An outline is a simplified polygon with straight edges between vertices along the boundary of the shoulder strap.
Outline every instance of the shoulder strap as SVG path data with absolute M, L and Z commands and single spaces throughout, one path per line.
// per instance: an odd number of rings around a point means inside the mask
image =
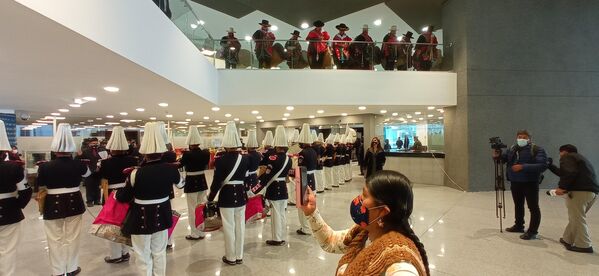
M 134 187 L 135 181 L 137 170 L 138 169 L 134 169 L 131 173 L 129 179 L 130 179 L 131 187 Z
M 226 183 L 230 181 L 234 175 L 238 168 L 242 159 L 242 155 L 240 153 L 237 158 L 236 162 L 232 170 L 223 181 L 223 182 L 220 187 L 215 196 L 215 198 L 218 198 L 220 191 L 224 185 L 228 185 Z
M 266 191 L 269 186 L 280 176 L 286 167 L 288 163 L 289 159 L 289 158 L 286 154 L 284 163 L 280 170 L 269 180 L 267 184 L 263 189 L 263 191 Z
M 538 146 L 535 144 L 531 144 L 531 155 L 533 159 L 535 159 L 537 154 L 538 154 Z

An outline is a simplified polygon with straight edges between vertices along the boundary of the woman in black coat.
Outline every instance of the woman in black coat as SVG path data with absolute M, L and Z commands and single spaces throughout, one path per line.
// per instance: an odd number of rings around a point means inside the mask
M 371 141 L 371 145 L 366 152 L 365 156 L 364 163 L 366 167 L 366 178 L 373 174 L 374 172 L 382 170 L 386 160 L 385 153 L 381 145 L 379 137 L 373 137 Z

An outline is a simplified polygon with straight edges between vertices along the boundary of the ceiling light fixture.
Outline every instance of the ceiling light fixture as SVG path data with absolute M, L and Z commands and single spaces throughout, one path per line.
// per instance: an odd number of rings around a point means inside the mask
M 294 106 L 287 106 L 286 109 L 287 110 L 291 111 L 294 110 Z
M 423 113 L 418 111 L 413 114 L 417 115 L 421 115 Z
M 136 111 L 140 112 L 144 112 L 146 110 L 143 108 L 136 108 Z
M 233 116 L 232 115 L 228 113 L 224 115 L 226 116 L 225 117 L 229 118 L 229 117 Z
M 241 121 L 240 124 L 245 124 L 245 121 Z
M 310 120 L 311 119 L 314 119 L 316 117 L 313 115 L 309 115 Z
M 211 118 L 207 116 L 204 116 L 203 118 L 204 120 L 208 120 Z
M 60 112 L 66 113 L 69 112 L 69 109 L 58 109 L 59 113 Z
M 195 29 L 199 26 L 198 25 L 193 23 L 191 25 L 190 23 L 190 27 L 193 29 Z
M 380 26 L 382 24 L 382 20 L 381 19 L 377 19 L 372 23 L 376 26 Z
M 250 112 L 255 115 L 260 113 L 258 112 L 260 111 L 254 110 Z
M 211 110 L 216 112 L 217 111 L 221 110 L 220 109 L 219 107 L 212 107 Z
M 438 117 L 439 121 L 440 120 L 444 119 L 444 117 Z
M 188 118 L 184 120 L 187 122 L 190 122 L 191 120 L 192 119 Z
M 120 112 L 119 114 L 123 116 L 127 116 L 129 114 L 126 112 Z
M 262 123 L 266 120 L 259 120 L 260 123 Z
M 58 113 L 54 112 L 55 113 L 50 113 L 50 115 L 55 116 L 59 116 L 62 114 Z
M 433 106 L 428 106 L 427 109 L 429 110 L 433 110 L 436 108 Z
M 77 104 L 82 104 L 85 102 L 81 99 L 77 98 L 75 100 L 74 98 L 74 103 Z
M 286 121 L 288 119 L 284 117 L 284 118 L 281 119 L 284 121 Z
M 392 116 L 398 116 L 398 114 L 399 113 L 396 112 L 392 113 Z
M 431 117 L 435 116 L 432 114 L 428 114 L 427 117 L 431 118 Z
M 220 123 L 220 120 L 214 120 L 215 123 Z
M 70 107 L 77 108 L 81 107 L 81 105 L 79 104 L 69 104 Z
M 84 97 L 83 100 L 88 101 L 95 101 L 98 100 L 94 97 L 91 97 L 87 96 L 89 97 Z
M 256 119 L 262 119 L 264 117 L 262 116 L 256 116 Z
M 358 109 L 361 110 L 366 110 L 366 106 L 359 106 Z
M 109 118 L 114 118 L 114 116 L 112 115 L 107 115 L 104 117 Z
M 383 114 L 387 113 L 387 110 L 380 110 L 380 113 Z
M 303 29 L 305 29 L 309 28 L 309 24 L 306 22 L 302 22 L 304 23 L 301 23 L 300 27 Z
M 283 113 L 284 117 L 289 117 L 290 115 L 290 113 L 284 113 L 284 115 Z
M 326 111 L 322 110 L 317 110 L 317 113 L 320 114 L 324 113 Z
M 188 115 L 192 115 L 195 113 L 192 111 L 187 111 L 186 114 Z
M 277 31 L 278 30 L 278 26 L 274 25 L 273 25 L 269 28 L 273 31 Z
M 252 37 L 248 35 L 246 35 L 245 38 L 246 41 L 251 41 L 252 39 Z
M 237 118 L 234 118 L 234 121 L 239 121 L 241 119 Z
M 158 105 L 161 107 L 168 107 L 169 106 L 168 103 L 159 103 Z
M 171 114 L 167 114 L 166 116 L 167 118 L 171 118 L 174 116 Z
M 105 91 L 113 93 L 119 92 L 120 89 L 117 87 L 111 86 L 107 86 L 103 88 Z
M 158 118 L 154 117 L 151 117 L 148 119 L 152 120 L 156 120 Z
M 341 116 L 348 116 L 348 113 L 341 113 Z

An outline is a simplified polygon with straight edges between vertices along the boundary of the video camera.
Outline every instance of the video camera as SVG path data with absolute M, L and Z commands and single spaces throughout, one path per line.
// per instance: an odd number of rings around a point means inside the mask
M 504 148 L 507 148 L 507 145 L 503 144 L 500 137 L 491 137 L 493 138 L 489 138 L 489 143 L 491 144 L 491 148 L 496 150 L 500 150 Z

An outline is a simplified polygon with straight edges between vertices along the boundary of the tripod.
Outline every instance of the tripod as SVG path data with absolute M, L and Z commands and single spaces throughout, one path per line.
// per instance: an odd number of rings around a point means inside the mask
M 503 228 L 502 223 L 506 216 L 505 205 L 505 193 L 504 168 L 501 159 L 497 158 L 498 159 L 494 159 L 495 171 L 495 181 L 496 203 L 496 217 L 499 218 L 500 230 L 501 234 L 503 232 Z

